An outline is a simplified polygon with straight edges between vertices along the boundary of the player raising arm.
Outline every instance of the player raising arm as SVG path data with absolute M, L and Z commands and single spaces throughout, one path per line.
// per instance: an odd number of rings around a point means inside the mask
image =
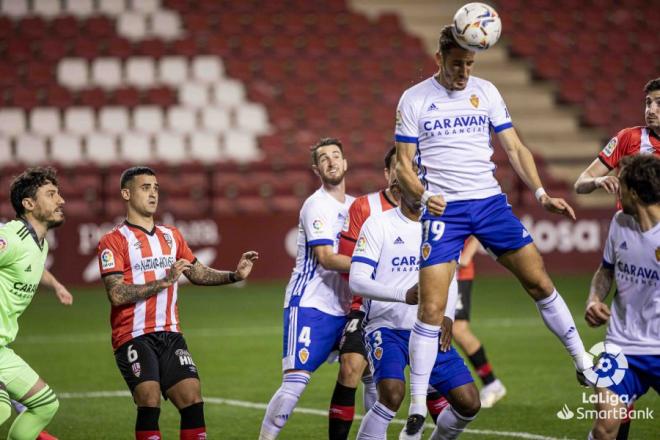
M 585 320 L 592 327 L 608 324 L 605 342 L 618 345 L 626 357 L 628 368 L 620 383 L 595 390 L 600 396 L 596 404 L 597 416 L 588 439 L 599 440 L 612 440 L 616 438 L 621 423 L 626 414 L 625 403 L 630 403 L 645 394 L 651 386 L 656 392 L 660 391 L 660 290 L 660 159 L 646 154 L 623 159 L 620 177 L 620 193 L 623 210 L 616 213 L 611 223 L 602 263 L 593 277 L 585 313 Z M 617 287 L 611 310 L 604 302 L 614 283 Z
M 179 276 L 183 273 L 193 284 L 209 286 L 234 283 L 248 277 L 259 254 L 253 251 L 244 253 L 240 259 L 236 271 L 221 271 L 209 268 L 196 259 L 180 232 L 173 226 L 155 224 L 154 217 L 158 205 L 159 187 L 154 170 L 146 167 L 135 167 L 124 170 L 120 182 L 121 196 L 126 204 L 127 213 L 126 220 L 101 238 L 98 248 L 99 264 L 105 288 L 111 304 L 112 343 L 117 365 L 133 396 L 137 409 L 135 440 L 161 440 L 159 427 L 160 397 L 171 400 L 180 413 L 180 440 L 197 440 L 206 438 L 206 431 L 200 382 L 197 370 L 179 326 L 177 301 Z
M 454 275 L 456 263 L 466 238 L 473 234 L 499 262 L 513 273 L 536 303 L 546 325 L 563 343 L 580 371 L 588 367 L 584 348 L 569 310 L 544 269 L 543 261 L 529 233 L 514 214 L 493 174 L 495 166 L 491 160 L 490 129 L 497 134 L 515 171 L 534 193 L 545 210 L 575 218 L 572 208 L 563 199 L 550 197 L 542 187 L 532 155 L 519 139 L 501 95 L 493 84 L 485 80 L 471 76 L 475 54 L 460 47 L 453 37 L 450 25 L 442 28 L 436 60 L 439 67 L 437 74 L 406 90 L 399 101 L 396 126 L 397 172 L 402 191 L 424 204 L 419 285 L 420 295 L 418 319 L 410 338 L 411 376 L 411 413 L 423 415 L 427 412 L 424 403 L 428 381 L 437 353 L 437 336 L 446 305 L 448 287 Z M 413 170 L 413 162 L 418 165 L 418 173 Z
M 620 160 L 627 156 L 639 154 L 654 154 L 660 157 L 660 77 L 648 82 L 644 87 L 645 99 L 645 118 L 646 126 L 629 127 L 622 130 L 608 142 L 599 155 L 579 177 L 574 186 L 577 193 L 582 194 L 590 193 L 599 188 L 603 188 L 608 194 L 617 194 L 619 185 L 617 176 L 608 174 L 614 169 L 618 167 Z

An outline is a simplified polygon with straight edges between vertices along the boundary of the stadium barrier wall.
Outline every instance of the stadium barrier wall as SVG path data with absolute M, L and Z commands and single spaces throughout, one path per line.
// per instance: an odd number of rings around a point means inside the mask
M 164 224 L 172 224 L 179 228 L 197 257 L 204 263 L 220 269 L 233 270 L 242 252 L 255 249 L 261 254 L 253 272 L 252 280 L 288 279 L 294 264 L 294 256 L 296 251 L 297 215 L 292 213 L 269 216 L 257 215 L 241 215 L 212 218 L 199 217 L 175 218 L 168 214 L 162 215 L 160 219 Z M 602 252 L 610 221 L 615 210 L 582 210 L 578 212 L 578 220 L 574 222 L 559 216 L 548 214 L 540 209 L 526 210 L 516 212 L 534 238 L 536 244 L 543 254 L 548 271 L 557 274 L 589 273 L 595 270 L 602 258 Z M 56 276 L 69 285 L 98 284 L 100 280 L 96 256 L 96 250 L 100 237 L 123 220 L 119 217 L 112 222 L 100 223 L 93 220 L 69 218 L 65 224 L 49 233 L 51 252 L 48 263 Z M 477 273 L 504 273 L 503 269 L 483 251 L 476 256 Z

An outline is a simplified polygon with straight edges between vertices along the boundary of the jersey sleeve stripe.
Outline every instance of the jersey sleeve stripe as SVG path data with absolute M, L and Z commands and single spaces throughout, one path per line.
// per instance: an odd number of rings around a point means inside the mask
M 341 238 L 352 242 L 355 243 L 357 242 L 357 240 L 344 234 L 340 234 Z
M 602 261 L 602 266 L 606 269 L 610 270 L 614 268 L 614 264 L 611 263 L 604 259 Z
M 417 137 L 406 136 L 397 134 L 395 136 L 395 141 L 399 142 L 408 143 L 415 143 L 415 145 L 418 141 Z
M 378 264 L 379 263 L 375 261 L 365 257 L 356 256 L 352 257 L 351 263 L 352 262 L 357 262 L 366 264 L 372 266 L 373 268 L 377 268 Z
M 509 128 L 513 128 L 513 124 L 511 122 L 507 122 L 498 126 L 493 126 L 493 131 L 496 133 L 498 133 Z
M 332 240 L 328 239 L 319 239 L 315 240 L 312 240 L 307 242 L 307 245 L 310 246 L 328 245 L 332 245 L 334 244 Z
M 101 277 L 104 278 L 111 275 L 123 275 L 123 272 L 121 271 L 111 271 L 113 272 L 108 272 L 101 274 Z
M 614 168 L 609 164 L 599 155 L 597 157 L 600 161 L 602 163 L 610 170 L 611 170 Z

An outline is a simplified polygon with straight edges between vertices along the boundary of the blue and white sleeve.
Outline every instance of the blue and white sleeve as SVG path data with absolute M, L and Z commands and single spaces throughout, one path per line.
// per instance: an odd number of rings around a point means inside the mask
M 333 245 L 336 237 L 332 229 L 332 220 L 330 216 L 332 210 L 330 210 L 317 200 L 312 200 L 302 208 L 300 221 L 305 233 L 308 246 Z
M 512 120 L 504 100 L 497 88 L 491 84 L 488 92 L 489 114 L 490 123 L 494 132 L 498 133 L 509 128 L 513 127 Z
M 395 142 L 410 143 L 417 143 L 419 135 L 419 129 L 417 113 L 413 100 L 406 91 L 401 97 L 398 105 L 396 115 L 395 138 Z
M 617 219 L 618 212 L 613 218 L 610 224 L 608 235 L 606 240 L 603 254 L 602 265 L 605 269 L 613 270 L 616 262 L 615 243 L 616 233 L 618 228 Z

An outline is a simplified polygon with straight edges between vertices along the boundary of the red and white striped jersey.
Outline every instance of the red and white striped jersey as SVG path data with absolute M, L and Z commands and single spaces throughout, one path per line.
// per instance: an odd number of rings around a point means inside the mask
M 116 227 L 101 238 L 97 251 L 102 278 L 114 274 L 122 274 L 126 284 L 145 284 L 165 277 L 170 267 L 179 259 L 184 258 L 194 263 L 195 257 L 179 231 L 174 226 L 156 225 L 152 231 L 148 231 L 141 227 L 125 222 Z M 160 331 L 180 332 L 177 302 L 178 282 L 145 300 L 120 306 L 112 306 L 111 312 L 112 342 L 114 350 L 126 342 L 143 334 Z

